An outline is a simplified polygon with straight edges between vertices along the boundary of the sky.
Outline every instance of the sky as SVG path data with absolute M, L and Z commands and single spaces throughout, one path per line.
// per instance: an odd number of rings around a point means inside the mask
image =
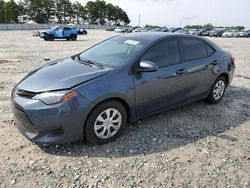
M 108 3 L 111 3 L 120 7 L 126 11 L 131 21 L 130 25 L 138 25 L 139 19 L 139 15 L 141 15 L 141 20 L 140 25 L 143 26 L 147 24 L 171 27 L 184 26 L 190 24 L 199 24 L 203 25 L 207 23 L 211 23 L 217 26 L 223 26 L 242 25 L 246 27 L 250 28 L 250 0 L 104 0 Z M 85 5 L 88 0 L 77 0 L 84 5 Z M 70 0 L 73 2 L 76 0 Z

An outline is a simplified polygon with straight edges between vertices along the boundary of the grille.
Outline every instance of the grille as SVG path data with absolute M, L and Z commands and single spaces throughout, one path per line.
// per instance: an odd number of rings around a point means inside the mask
M 22 128 L 29 132 L 34 133 L 38 133 L 38 131 L 37 127 L 34 126 L 29 118 L 22 108 L 18 104 L 14 103 L 14 115 L 16 119 L 20 121 L 20 123 L 18 125 Z

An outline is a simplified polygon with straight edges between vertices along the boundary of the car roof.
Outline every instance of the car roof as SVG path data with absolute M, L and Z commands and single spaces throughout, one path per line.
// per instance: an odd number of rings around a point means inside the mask
M 146 40 L 152 43 L 158 40 L 169 38 L 176 38 L 180 37 L 187 38 L 201 39 L 206 42 L 212 46 L 217 50 L 222 50 L 216 44 L 204 37 L 192 35 L 179 33 L 163 32 L 139 32 L 137 33 L 132 33 L 124 34 L 116 36 L 117 37 L 122 36 L 120 37 L 125 36 L 132 39 L 137 40 Z
M 197 36 L 190 35 L 186 34 L 179 33 L 163 32 L 139 32 L 135 33 L 131 33 L 120 35 L 121 36 L 132 37 L 130 38 L 137 39 L 143 39 L 148 41 L 153 42 L 160 39 L 167 38 L 184 37 L 196 38 L 200 38 L 204 39 L 204 38 Z

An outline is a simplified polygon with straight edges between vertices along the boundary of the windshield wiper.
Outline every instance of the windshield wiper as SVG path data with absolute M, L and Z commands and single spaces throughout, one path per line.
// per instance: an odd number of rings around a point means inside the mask
M 101 64 L 99 64 L 93 61 L 86 59 L 84 59 L 84 60 L 80 58 L 80 54 L 79 54 L 74 57 L 77 57 L 77 61 L 81 62 L 79 63 L 84 63 L 86 65 L 93 65 L 101 69 L 104 69 L 104 66 Z

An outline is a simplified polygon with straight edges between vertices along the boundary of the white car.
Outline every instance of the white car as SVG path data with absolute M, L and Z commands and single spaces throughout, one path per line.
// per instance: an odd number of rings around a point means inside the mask
M 222 35 L 222 37 L 233 37 L 234 36 L 234 32 L 230 31 L 225 31 Z
M 125 29 L 121 28 L 116 28 L 114 31 L 118 33 L 122 33 L 125 32 Z
M 239 37 L 245 37 L 246 36 L 246 32 L 244 31 L 238 31 L 240 32 L 236 32 L 234 36 Z

